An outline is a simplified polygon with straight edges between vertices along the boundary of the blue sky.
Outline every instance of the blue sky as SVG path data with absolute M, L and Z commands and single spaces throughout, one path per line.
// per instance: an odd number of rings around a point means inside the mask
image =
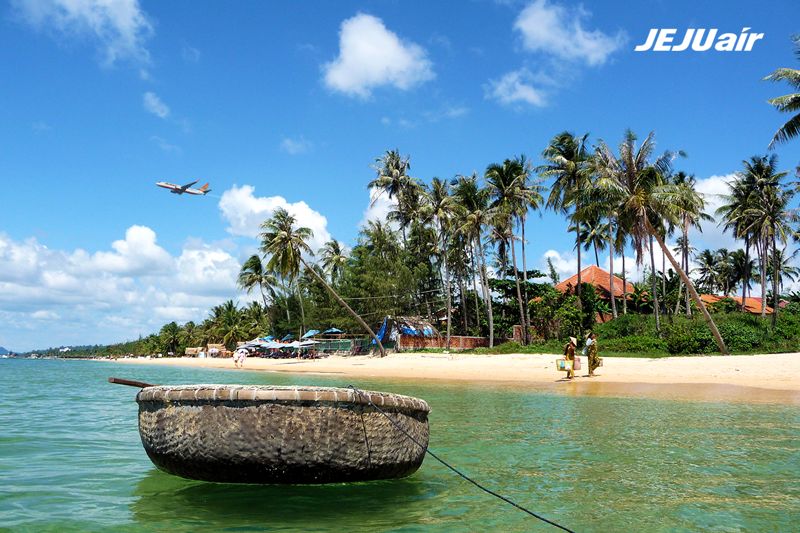
M 628 126 L 642 136 L 654 129 L 660 149 L 683 149 L 690 156 L 677 166 L 697 176 L 705 193 L 719 193 L 742 159 L 763 152 L 783 118 L 764 101 L 789 89 L 760 79 L 780 65 L 799 68 L 788 37 L 796 32 L 800 6 L 794 1 L 752 2 L 535 2 L 158 2 L 122 0 L 111 8 L 92 0 L 15 0 L 0 5 L 0 122 L 2 205 L 0 220 L 0 345 L 19 350 L 52 345 L 120 340 L 148 333 L 166 321 L 202 320 L 209 306 L 231 297 L 243 301 L 232 281 L 241 259 L 254 250 L 256 225 L 278 205 L 285 205 L 316 232 L 320 242 L 330 235 L 352 245 L 364 216 L 381 216 L 381 205 L 367 213 L 372 161 L 390 147 L 412 156 L 412 174 L 425 180 L 482 171 L 489 164 L 524 152 L 535 160 L 552 135 L 567 128 L 616 145 Z M 634 53 L 651 28 L 693 28 L 739 33 L 745 26 L 765 35 L 750 52 Z M 575 266 L 565 222 L 551 213 L 530 220 L 528 263 L 540 267 L 548 253 L 566 275 Z M 155 187 L 154 181 L 190 182 L 210 182 L 213 192 L 206 197 L 177 197 Z M 800 163 L 800 141 L 776 150 L 787 171 Z M 707 227 L 698 246 L 735 245 L 713 227 Z

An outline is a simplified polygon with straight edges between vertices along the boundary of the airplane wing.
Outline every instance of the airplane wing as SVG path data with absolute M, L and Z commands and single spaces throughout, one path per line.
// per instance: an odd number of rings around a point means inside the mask
M 182 186 L 179 188 L 185 191 L 186 190 L 190 187 L 198 182 L 200 180 L 196 180 L 192 182 Z

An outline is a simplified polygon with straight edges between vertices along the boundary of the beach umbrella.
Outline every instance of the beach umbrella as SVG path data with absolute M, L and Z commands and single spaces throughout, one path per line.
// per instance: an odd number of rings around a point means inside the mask
M 314 335 L 320 334 L 320 331 L 315 329 L 312 329 L 307 332 L 300 338 L 305 339 L 315 336 Z
M 294 338 L 294 335 L 290 333 L 286 335 L 280 340 L 283 341 L 287 341 Z
M 343 331 L 339 329 L 334 327 L 335 328 L 330 328 L 321 333 L 325 334 L 338 334 L 343 333 Z

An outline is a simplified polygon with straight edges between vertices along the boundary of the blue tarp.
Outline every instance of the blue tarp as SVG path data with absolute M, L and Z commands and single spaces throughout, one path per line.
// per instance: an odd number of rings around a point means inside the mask
M 324 331 L 323 334 L 334 334 L 343 333 L 343 331 L 337 328 L 331 328 L 329 329 Z
M 305 339 L 315 336 L 314 335 L 320 334 L 320 331 L 315 329 L 312 329 L 307 332 L 300 338 Z
M 382 341 L 384 336 L 386 332 L 387 324 L 387 318 L 385 318 L 383 322 L 381 327 L 376 335 L 376 337 Z M 372 339 L 371 343 L 373 344 L 377 344 L 375 339 Z
M 274 340 L 274 337 L 270 335 L 257 339 L 259 340 L 267 342 Z
M 280 340 L 282 341 L 286 341 L 294 338 L 294 335 L 290 333 L 289 333 Z

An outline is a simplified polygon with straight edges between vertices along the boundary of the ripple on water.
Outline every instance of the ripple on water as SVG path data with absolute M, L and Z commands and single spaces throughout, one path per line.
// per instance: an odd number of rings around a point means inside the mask
M 414 385 L 408 381 L 362 380 L 360 386 L 422 397 L 431 404 L 431 447 L 443 457 L 488 486 L 537 511 L 581 531 L 688 531 L 791 530 L 800 518 L 800 416 L 794 407 L 565 396 L 447 384 Z M 349 378 L 231 372 L 190 368 L 128 367 L 96 362 L 0 360 L 0 526 L 22 531 L 109 530 L 215 531 L 220 530 L 407 531 L 469 529 L 525 531 L 532 527 L 526 515 L 493 500 L 428 458 L 418 473 L 404 480 L 329 486 L 286 487 L 218 485 L 179 479 L 156 470 L 143 452 L 136 427 L 135 390 L 106 384 L 107 375 L 124 374 L 155 383 L 227 382 L 288 384 L 347 385 Z

